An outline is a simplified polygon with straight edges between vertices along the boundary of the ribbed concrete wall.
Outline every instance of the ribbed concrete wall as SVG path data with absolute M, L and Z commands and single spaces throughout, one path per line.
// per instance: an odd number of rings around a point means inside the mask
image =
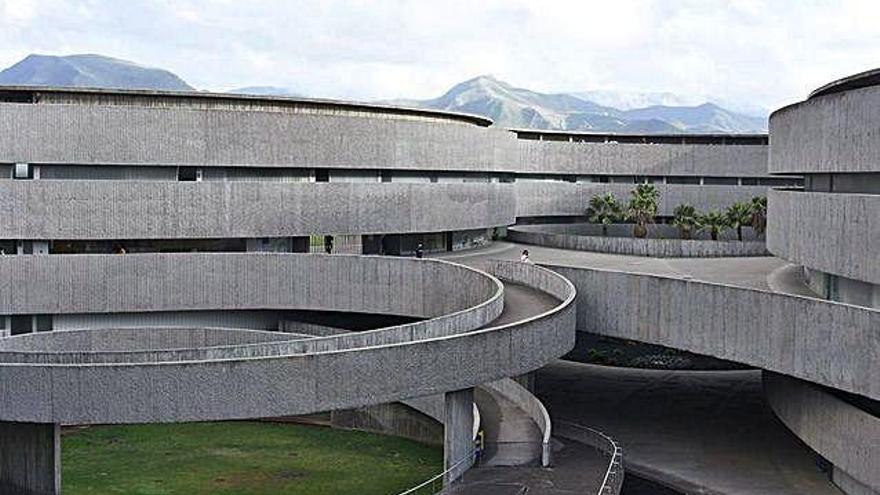
M 580 235 L 549 232 L 544 231 L 545 225 L 511 227 L 507 229 L 507 239 L 515 242 L 573 250 L 656 257 L 721 257 L 762 256 L 767 254 L 764 241 L 748 241 L 742 242 L 734 240 L 721 241 L 641 238 L 625 237 L 604 237 L 599 233 L 592 235 Z
M 59 424 L 10 423 L 0 421 L 0 493 L 7 495 L 61 495 L 61 446 Z
M 874 378 L 880 350 L 880 311 L 876 310 L 804 297 L 690 280 L 627 272 L 548 265 L 574 283 L 578 292 L 577 310 L 579 331 L 661 345 L 747 364 L 869 397 L 875 400 L 880 399 L 880 382 Z
M 193 327 L 142 327 L 140 328 L 110 328 L 95 332 L 91 330 L 72 330 L 53 333 L 50 338 L 41 333 L 21 335 L 14 338 L 0 339 L 0 352 L 6 353 L 10 351 L 58 353 L 97 352 L 117 352 L 156 349 L 178 349 L 183 348 L 240 345 L 276 341 L 284 341 L 300 337 L 284 332 L 221 328 Z
M 0 162 L 95 164 L 156 164 L 212 166 L 260 166 L 489 171 L 516 163 L 515 136 L 505 131 L 466 125 L 340 115 L 294 114 L 279 112 L 163 107 L 76 105 L 36 105 L 0 103 Z
M 172 182 L 118 181 L 0 181 L 0 208 L 7 213 L 0 218 L 0 236 L 7 238 L 42 239 L 148 239 L 300 236 L 325 233 L 342 234 L 398 233 L 477 229 L 512 224 L 516 215 L 512 184 L 487 183 L 431 184 L 379 183 Z
M 813 98 L 781 109 L 772 114 L 769 121 L 770 143 L 769 169 L 771 173 L 784 173 L 875 172 L 879 170 L 877 158 L 880 154 L 880 141 L 876 138 L 880 130 L 880 86 L 873 86 Z
M 758 145 L 649 144 L 579 143 L 550 141 L 518 140 L 517 145 L 519 156 L 519 170 L 529 172 L 587 173 L 625 175 L 679 175 L 748 177 L 767 176 L 767 146 Z
M 24 365 L 0 363 L 0 420 L 83 424 L 92 423 L 127 423 L 230 419 L 301 414 L 381 403 L 469 388 L 480 383 L 529 372 L 568 352 L 574 344 L 574 295 L 572 286 L 551 272 L 532 265 L 518 263 L 503 272 L 517 276 L 520 280 L 533 279 L 555 291 L 570 288 L 557 308 L 508 325 L 420 340 L 411 340 L 390 345 L 367 345 L 354 349 L 274 356 L 266 358 L 243 357 L 200 361 L 173 361 L 157 363 Z M 397 273 L 384 288 L 371 288 L 371 302 L 380 307 L 388 294 L 419 299 L 416 287 L 408 287 L 408 296 L 394 287 L 399 278 L 414 280 L 411 275 Z M 422 279 L 421 284 L 448 297 L 454 292 L 467 290 L 467 284 L 455 276 L 443 283 L 438 276 Z M 414 271 L 408 260 L 360 257 L 352 259 L 382 259 L 404 271 Z M 447 268 L 452 264 L 420 263 Z M 153 279 L 150 284 L 164 286 Z M 310 279 L 313 285 L 323 280 Z
M 858 408 L 811 384 L 781 375 L 764 372 L 764 387 L 767 400 L 774 412 L 790 430 L 806 444 L 853 479 L 864 486 L 863 491 L 846 491 L 846 493 L 880 493 L 880 418 Z
M 152 254 L 102 255 L 0 256 L 0 314 L 102 313 L 205 310 L 296 309 L 393 314 L 420 317 L 435 317 L 466 309 L 493 296 L 498 289 L 492 280 L 469 268 L 433 260 L 422 262 L 414 259 L 365 256 L 258 253 L 158 253 Z M 438 291 L 436 287 L 456 287 L 454 291 Z
M 96 164 L 153 164 L 219 166 L 233 165 L 342 168 L 544 172 L 633 175 L 669 175 L 766 176 L 767 146 L 747 145 L 608 144 L 519 141 L 513 133 L 494 128 L 390 118 L 320 114 L 291 114 L 286 112 L 216 108 L 154 107 L 123 105 L 36 105 L 0 103 L 0 162 Z
M 768 223 L 767 244 L 769 251 L 778 256 L 813 269 L 880 285 L 880 195 L 805 192 L 776 190 L 770 193 L 768 201 Z
M 541 181 L 518 181 L 514 184 L 516 199 L 516 216 L 554 216 L 585 215 L 588 202 L 594 196 L 612 192 L 621 201 L 628 201 L 635 184 L 583 183 L 577 183 Z M 659 215 L 670 216 L 677 205 L 684 203 L 689 203 L 699 210 L 722 209 L 737 201 L 747 201 L 756 196 L 766 196 L 769 188 L 764 186 L 683 185 L 678 184 L 655 184 L 660 194 Z

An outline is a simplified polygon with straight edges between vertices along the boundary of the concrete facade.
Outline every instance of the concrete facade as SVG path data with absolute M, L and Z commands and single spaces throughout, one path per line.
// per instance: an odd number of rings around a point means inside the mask
M 0 103 L 0 162 L 11 163 L 138 165 L 144 164 L 203 166 L 313 167 L 360 169 L 470 170 L 483 172 L 503 163 L 515 163 L 514 136 L 504 131 L 476 126 L 417 121 L 390 117 L 365 118 L 357 115 L 290 114 L 282 112 L 216 108 L 150 107 L 127 105 L 86 105 L 18 104 Z
M 876 137 L 880 124 L 876 117 L 880 104 L 880 88 L 874 71 L 836 81 L 816 91 L 806 100 L 776 111 L 770 117 L 771 143 L 769 167 L 773 173 L 800 173 L 805 175 L 805 191 L 773 191 L 769 199 L 768 247 L 772 253 L 803 266 L 813 291 L 824 298 L 862 306 L 880 308 L 880 265 L 877 261 L 880 238 L 880 167 L 877 160 L 880 150 Z
M 831 393 L 811 384 L 782 375 L 764 372 L 764 390 L 768 401 L 776 414 L 792 432 L 813 449 L 835 465 L 834 481 L 847 493 L 868 494 L 880 494 L 880 418 L 845 401 Z
M 0 207 L 9 214 L 0 219 L 0 230 L 6 238 L 33 239 L 158 239 L 268 237 L 307 236 L 311 234 L 342 234 L 403 233 L 463 230 L 515 223 L 515 203 L 511 184 L 485 183 L 440 184 L 350 183 L 197 182 L 89 181 L 0 181 Z
M 880 264 L 877 259 L 880 248 L 880 195 L 864 194 L 824 193 L 777 190 L 770 193 L 768 211 L 768 249 L 778 256 L 813 269 L 880 285 Z
M 517 144 L 521 171 L 568 173 L 583 173 L 585 168 L 596 174 L 660 176 L 766 176 L 767 146 L 758 145 L 648 144 L 597 143 L 518 140 Z
M 817 299 L 686 279 L 629 272 L 555 265 L 546 265 L 573 282 L 578 292 L 577 310 L 579 331 L 661 345 L 747 364 L 861 395 L 874 400 L 880 399 L 880 384 L 872 377 L 880 356 L 880 311 Z
M 837 172 L 878 172 L 876 156 L 880 153 L 880 144 L 876 139 L 880 124 L 876 117 L 880 107 L 880 86 L 875 85 L 811 98 L 778 110 L 771 115 L 769 127 L 771 138 L 768 170 L 772 173 L 784 173 L 803 174 Z

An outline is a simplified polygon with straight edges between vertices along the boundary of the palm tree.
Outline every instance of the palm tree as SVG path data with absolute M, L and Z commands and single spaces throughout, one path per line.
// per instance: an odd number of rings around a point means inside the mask
M 706 213 L 698 216 L 698 226 L 699 230 L 709 232 L 710 236 L 713 241 L 718 241 L 719 235 L 729 228 L 727 216 L 723 213 L 715 210 L 711 210 Z
M 762 235 L 766 232 L 767 216 L 767 198 L 762 196 L 757 196 L 752 198 L 750 205 L 751 211 L 751 225 L 758 235 Z
M 680 204 L 674 209 L 673 213 L 674 217 L 671 223 L 675 226 L 678 227 L 681 239 L 691 239 L 691 233 L 698 222 L 698 214 L 693 206 L 689 204 Z
M 634 236 L 640 238 L 646 237 L 647 233 L 647 224 L 653 223 L 658 209 L 659 192 L 654 185 L 645 183 L 637 185 L 631 192 L 631 198 L 628 205 L 627 212 L 628 218 L 635 222 L 634 231 Z
M 750 225 L 752 220 L 752 209 L 750 203 L 742 202 L 735 202 L 726 209 L 725 213 L 730 227 L 736 229 L 739 242 L 743 240 L 742 231 L 742 227 L 746 225 Z
M 602 224 L 602 236 L 607 235 L 607 225 L 614 223 L 620 220 L 622 216 L 622 208 L 613 193 L 608 193 L 604 195 L 597 195 L 590 199 L 586 213 L 589 222 Z

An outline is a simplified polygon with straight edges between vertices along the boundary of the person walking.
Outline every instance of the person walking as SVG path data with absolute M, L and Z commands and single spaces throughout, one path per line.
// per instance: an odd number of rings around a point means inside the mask
M 324 246 L 326 254 L 332 254 L 333 250 L 334 242 L 333 236 L 331 235 L 325 235 L 324 238 Z
M 526 250 L 523 250 L 520 259 L 521 262 L 527 263 L 531 263 L 531 260 L 529 256 L 529 252 L 526 248 Z
M 420 242 L 416 247 L 415 254 L 416 258 L 423 258 L 423 254 L 424 254 L 423 250 L 423 246 Z

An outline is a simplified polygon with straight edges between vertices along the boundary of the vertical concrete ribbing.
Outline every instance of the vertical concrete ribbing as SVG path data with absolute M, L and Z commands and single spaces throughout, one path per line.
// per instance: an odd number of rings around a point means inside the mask
M 448 473 L 444 479 L 444 484 L 448 485 L 456 480 L 473 465 L 472 451 L 473 447 L 473 388 L 445 393 L 444 450 L 444 465 L 447 470 L 460 461 L 464 460 Z
M 57 495 L 61 493 L 60 448 L 60 428 L 58 424 L 0 422 L 0 493 L 7 495 Z

